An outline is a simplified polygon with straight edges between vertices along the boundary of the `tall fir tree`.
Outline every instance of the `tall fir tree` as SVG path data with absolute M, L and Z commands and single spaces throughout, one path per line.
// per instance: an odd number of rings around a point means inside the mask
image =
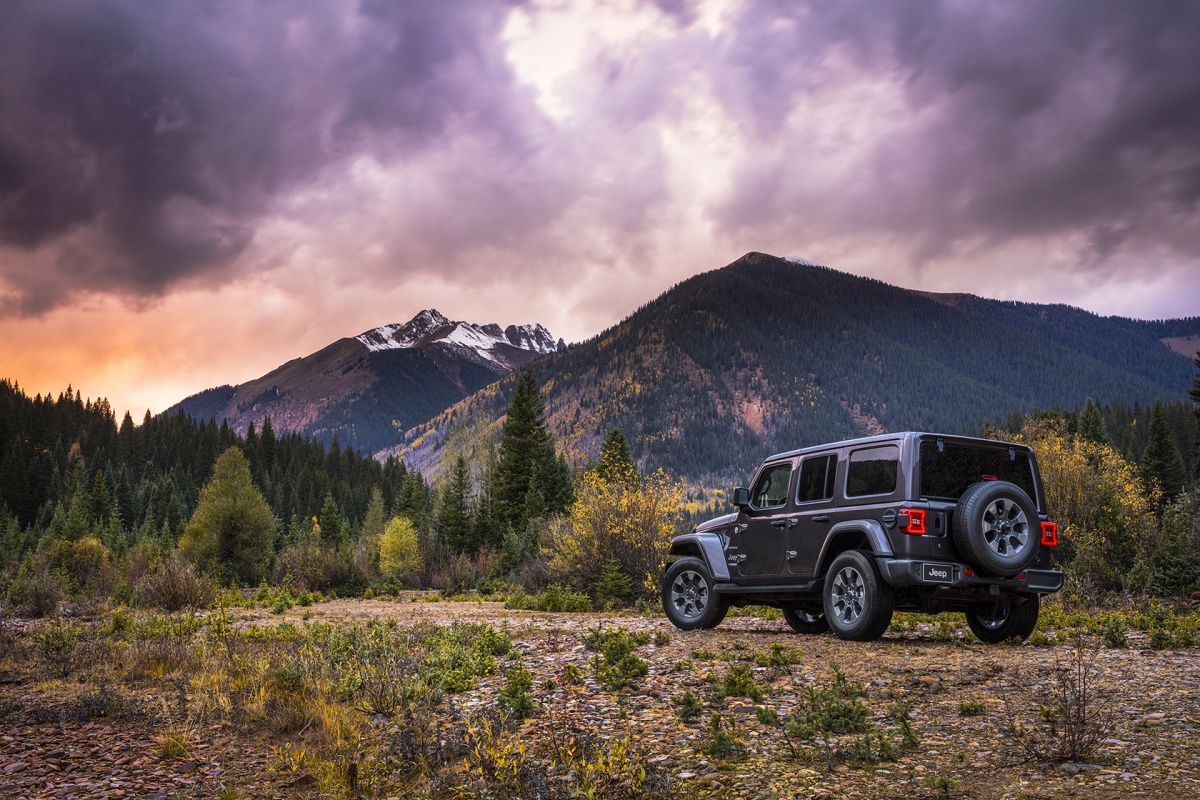
M 479 547 L 499 548 L 502 538 L 497 525 L 494 499 L 496 483 L 496 472 L 494 456 L 490 451 L 482 472 L 480 491 L 475 504 L 475 512 L 473 518 L 473 539 Z
M 1110 444 L 1098 406 L 1088 397 L 1084 408 L 1079 417 L 1077 433 L 1083 439 L 1099 444 Z
M 373 540 L 382 535 L 387 522 L 386 511 L 384 504 L 383 493 L 380 487 L 372 487 L 370 498 L 363 521 L 361 534 L 364 540 Z
M 249 462 L 237 446 L 228 449 L 215 463 L 212 477 L 202 490 L 196 511 L 189 523 L 180 542 L 180 550 L 189 560 L 205 569 L 219 569 L 225 579 L 236 579 L 244 585 L 253 585 L 266 576 L 273 554 L 275 523 L 270 507 L 252 481 Z
M 472 512 L 472 498 L 473 490 L 471 478 L 465 457 L 460 454 L 455 460 L 447 482 L 441 494 L 437 515 L 437 523 L 439 534 L 448 547 L 455 552 L 474 554 L 478 549 L 480 544 L 474 537 L 474 520 Z
M 624 430 L 612 429 L 606 436 L 601 448 L 599 460 L 596 470 L 598 476 L 607 483 L 617 482 L 630 486 L 636 486 L 640 480 Z
M 342 526 L 342 516 L 337 503 L 332 493 L 327 493 L 325 500 L 318 518 L 318 524 L 320 531 L 320 538 L 324 543 L 338 545 L 340 541 Z
M 494 499 L 496 520 L 501 531 L 508 529 L 523 533 L 528 523 L 527 502 L 536 468 L 555 458 L 553 440 L 544 420 L 544 406 L 540 397 L 539 388 L 531 369 L 527 367 L 519 374 L 513 397 L 502 428 L 497 467 L 496 491 Z
M 1183 460 L 1175 443 L 1169 433 L 1164 418 L 1161 401 L 1156 401 L 1151 413 L 1149 429 L 1149 441 L 1143 454 L 1140 466 L 1143 478 L 1148 486 L 1157 481 L 1163 492 L 1165 500 L 1169 500 L 1183 491 L 1186 480 L 1186 472 Z

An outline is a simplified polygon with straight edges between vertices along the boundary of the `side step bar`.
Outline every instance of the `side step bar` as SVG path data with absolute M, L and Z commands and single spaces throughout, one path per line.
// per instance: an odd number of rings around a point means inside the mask
M 749 586 L 731 583 L 716 583 L 712 589 L 719 594 L 739 594 L 743 595 L 758 594 L 768 594 L 791 593 L 803 594 L 819 592 L 823 585 L 823 580 L 813 580 L 802 583 L 792 583 L 777 585 L 755 585 Z

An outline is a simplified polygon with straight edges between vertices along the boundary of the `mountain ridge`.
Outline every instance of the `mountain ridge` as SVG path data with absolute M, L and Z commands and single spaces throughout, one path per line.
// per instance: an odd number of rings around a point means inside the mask
M 592 456 L 607 429 L 623 427 L 642 466 L 661 466 L 694 483 L 720 485 L 746 473 L 765 453 L 883 430 L 920 428 L 965 432 L 1016 410 L 1084 403 L 1085 398 L 1152 401 L 1156 397 L 1184 397 L 1194 366 L 1160 341 L 1170 335 L 1200 334 L 1200 318 L 1149 322 L 1097 315 L 1070 307 L 992 300 L 971 295 L 939 297 L 840 272 L 804 259 L 750 253 L 727 266 L 683 280 L 603 333 L 535 363 L 551 427 L 568 453 L 580 459 Z M 435 473 L 444 452 L 481 455 L 495 434 L 512 382 L 503 379 L 406 432 L 402 443 L 383 452 L 398 455 L 424 471 Z
M 449 319 L 435 309 L 424 309 L 407 322 L 379 326 L 352 337 L 344 337 L 307 356 L 292 359 L 260 377 L 235 386 L 227 385 L 199 392 L 163 412 L 168 415 L 182 411 L 198 419 L 226 421 L 240 434 L 269 416 L 277 432 L 296 431 L 330 444 L 336 436 L 340 444 L 374 452 L 395 441 L 394 423 L 406 428 L 427 420 L 461 398 L 536 358 L 564 347 L 541 324 L 501 327 L 495 324 L 479 325 Z

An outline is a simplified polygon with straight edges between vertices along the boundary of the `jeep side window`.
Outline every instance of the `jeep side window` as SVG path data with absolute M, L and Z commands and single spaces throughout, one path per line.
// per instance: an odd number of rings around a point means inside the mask
M 800 475 L 797 502 L 803 503 L 828 500 L 833 497 L 837 458 L 834 454 L 809 457 L 802 464 Z
M 895 444 L 851 451 L 847 473 L 846 497 L 855 497 L 890 494 L 896 490 L 898 472 L 899 449 Z
M 790 463 L 783 463 L 768 467 L 759 478 L 751 494 L 752 504 L 756 509 L 765 509 L 779 507 L 785 505 L 791 469 Z

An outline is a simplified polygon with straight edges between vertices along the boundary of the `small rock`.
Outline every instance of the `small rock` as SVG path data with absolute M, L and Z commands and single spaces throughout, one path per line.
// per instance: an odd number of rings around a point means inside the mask
M 1065 762 L 1058 767 L 1060 773 L 1068 776 L 1072 776 L 1083 773 L 1101 770 L 1102 766 L 1092 764 L 1069 762 Z
M 14 762 L 4 766 L 4 774 L 13 774 L 21 772 L 28 768 L 28 763 L 24 762 Z

